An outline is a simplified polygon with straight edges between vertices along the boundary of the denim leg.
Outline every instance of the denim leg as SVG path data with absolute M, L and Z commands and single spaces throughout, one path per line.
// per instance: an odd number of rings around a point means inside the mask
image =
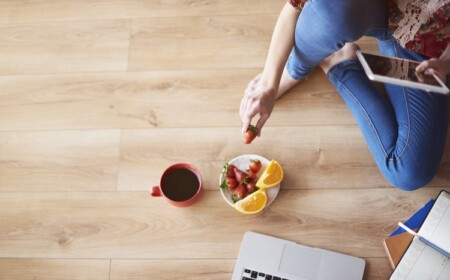
M 445 146 L 448 126 L 448 121 L 449 99 L 448 95 L 443 95 L 412 88 L 386 84 L 385 89 L 391 103 L 395 109 L 396 115 L 396 120 L 399 126 L 396 147 L 392 152 L 391 161 L 395 161 L 401 170 L 401 174 L 396 174 L 397 180 L 404 180 L 404 178 L 413 178 L 416 183 L 406 187 L 412 189 L 417 188 L 429 182 L 434 176 L 439 166 Z M 418 54 L 401 47 L 387 30 L 384 30 L 384 34 L 378 40 L 380 51 L 383 55 L 391 56 L 413 60 L 422 61 L 427 59 Z
M 295 43 L 287 63 L 286 68 L 290 76 L 297 80 L 306 77 L 316 65 L 333 53 L 344 46 L 346 42 L 353 42 L 366 34 L 369 29 L 378 26 L 382 27 L 385 23 L 386 11 L 386 0 L 341 0 L 337 3 L 329 0 L 309 0 L 301 12 L 296 26 L 295 37 Z
M 352 60 L 347 60 L 333 66 L 328 73 L 329 80 L 333 83 L 354 116 L 363 133 L 372 154 L 383 176 L 392 184 L 401 190 L 414 190 L 428 183 L 434 176 L 439 166 L 445 146 L 447 133 L 449 102 L 448 96 L 400 86 L 385 85 L 388 101 L 378 91 L 367 77 L 359 62 Z M 379 41 L 380 49 L 383 54 L 422 61 L 424 58 L 401 47 L 392 40 L 384 38 Z

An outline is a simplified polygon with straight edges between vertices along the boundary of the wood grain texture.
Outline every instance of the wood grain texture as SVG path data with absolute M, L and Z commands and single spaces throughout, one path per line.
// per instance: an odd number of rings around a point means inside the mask
M 0 191 L 16 192 L 59 191 L 116 191 L 117 170 L 119 151 L 120 130 L 109 130 L 107 131 L 51 131 L 29 132 L 0 132 Z
M 215 259 L 203 261 L 186 259 L 178 260 L 169 260 L 161 259 L 159 260 L 114 260 L 111 265 L 111 280 L 137 280 L 152 279 L 171 280 L 194 279 L 213 279 L 217 280 L 226 279 L 231 279 L 235 261 L 227 259 Z
M 173 70 L 186 69 L 211 69 L 263 67 L 275 23 L 278 15 L 246 15 L 244 16 L 189 17 L 137 19 L 133 21 L 133 28 L 130 49 L 129 70 L 138 71 L 169 69 Z M 357 42 L 364 51 L 377 52 L 376 42 L 373 38 L 363 37 Z
M 365 180 L 365 187 L 382 187 L 388 185 L 379 173 L 359 130 L 354 124 L 349 126 L 325 126 L 267 127 L 263 130 L 261 139 L 257 139 L 250 145 L 245 145 L 239 128 L 173 129 L 133 130 L 124 130 L 122 135 L 120 163 L 118 186 L 118 190 L 146 190 L 153 184 L 158 184 L 164 169 L 175 162 L 185 162 L 190 163 L 197 167 L 203 176 L 204 185 L 205 189 L 216 190 L 219 185 L 218 179 L 224 164 L 235 157 L 243 153 L 258 154 L 270 159 L 275 159 L 282 164 L 286 175 L 283 182 L 283 188 L 290 189 L 343 188 L 361 188 L 361 180 Z
M 0 186 L 0 279 L 28 280 L 45 279 L 71 280 L 80 279 L 120 280 L 143 279 L 229 279 L 245 232 L 249 230 L 364 258 L 367 263 L 364 280 L 386 280 L 392 272 L 381 242 L 396 226 L 444 189 L 450 191 L 450 136 L 438 174 L 427 187 L 408 193 L 394 189 L 380 175 L 353 117 L 325 75 L 318 69 L 279 100 L 259 139 L 248 145 L 242 144 L 241 125 L 238 114 L 239 104 L 249 80 L 261 73 L 276 18 L 286 1 L 232 0 L 225 1 L 213 0 L 2 0 L 0 6 Z M 218 190 L 218 178 L 224 163 L 238 155 L 251 153 L 277 159 L 286 172 L 278 198 L 259 215 L 244 216 L 227 205 Z M 151 197 L 148 192 L 150 187 L 157 184 L 164 169 L 175 162 L 189 162 L 198 167 L 203 176 L 205 191 L 199 201 L 187 208 L 176 208 L 162 198 Z M 374 38 L 364 37 L 357 41 L 363 50 L 378 52 Z
M 81 279 L 86 280 L 108 280 L 109 276 L 110 260 L 94 260 L 90 259 L 82 260 L 46 259 L 6 259 L 2 258 L 0 261 L 0 279 L 29 280 L 77 280 Z
M 198 127 L 216 127 L 233 126 L 237 127 L 241 125 L 238 114 L 239 104 L 248 81 L 259 73 L 261 69 L 226 69 L 222 70 L 187 71 L 168 71 L 117 73 L 23 76 L 0 77 L 0 131 L 23 130 L 95 129 L 124 128 Z M 267 125 L 334 124 L 355 124 L 354 120 L 343 102 L 323 73 L 317 71 L 309 79 L 296 86 L 292 91 L 278 101 Z
M 185 162 L 190 163 L 197 167 L 202 174 L 205 188 L 211 190 L 217 189 L 219 184 L 218 179 L 223 165 L 235 157 L 244 154 L 258 154 L 270 159 L 275 159 L 282 164 L 285 174 L 282 186 L 287 189 L 345 189 L 349 188 L 360 189 L 383 187 L 390 187 L 380 173 L 370 152 L 359 128 L 355 125 L 333 125 L 331 126 L 295 126 L 265 127 L 260 138 L 256 139 L 251 145 L 245 145 L 239 128 L 207 128 L 132 130 L 124 130 L 122 134 L 118 190 L 148 190 L 150 186 L 159 184 L 161 175 L 167 167 L 176 162 Z M 439 172 L 429 186 L 448 186 L 450 182 L 450 149 L 446 150 Z M 450 145 L 450 136 L 447 145 Z
M 261 1 L 257 0 L 230 0 L 226 1 L 214 0 L 203 0 L 199 1 L 185 0 L 172 0 L 168 1 L 148 0 L 117 0 L 113 1 L 107 0 L 81 0 L 77 1 L 65 0 L 54 1 L 50 0 L 41 0 L 37 1 L 29 0 L 4 0 L 0 2 L 0 24 L 39 22 L 53 22 L 76 21 L 83 20 L 145 18 L 162 17 L 198 16 L 209 15 L 247 15 L 270 14 L 278 14 L 285 2 L 284 0 Z
M 213 69 L 236 68 L 263 67 L 273 29 L 277 16 L 247 16 L 199 17 L 153 18 L 142 20 L 134 20 L 130 51 L 129 70 L 137 70 L 184 69 Z
M 110 21 L 97 21 L 62 23 L 46 23 L 23 25 L 0 25 L 0 35 L 3 41 L 0 45 L 0 75 L 59 73 L 107 71 L 123 71 L 127 69 L 128 52 L 131 24 L 131 20 L 112 20 Z
M 219 259 L 202 261 L 194 260 L 184 260 L 113 260 L 111 267 L 111 280 L 137 280 L 152 279 L 171 280 L 194 279 L 230 279 L 234 268 L 235 261 L 227 259 Z M 366 258 L 366 268 L 364 276 L 364 280 L 385 280 L 387 276 L 391 273 L 391 269 L 384 258 Z
M 147 192 L 102 192 L 90 193 L 82 192 L 60 193 L 3 193 L 0 197 L 2 208 L 0 235 L 0 258 L 15 258 L 25 256 L 29 258 L 84 258 L 141 259 L 232 259 L 236 258 L 244 232 L 250 230 L 287 239 L 309 246 L 315 246 L 361 257 L 385 257 L 385 252 L 381 243 L 399 220 L 404 220 L 431 198 L 436 197 L 441 188 L 425 188 L 409 194 L 390 188 L 386 189 L 306 190 L 281 190 L 276 200 L 264 211 L 257 215 L 244 216 L 226 204 L 218 191 L 206 191 L 198 202 L 187 208 L 176 208 L 162 198 L 150 197 Z
M 377 42 L 375 38 L 365 36 L 355 42 L 359 46 L 362 51 L 374 53 L 380 53 L 379 51 Z

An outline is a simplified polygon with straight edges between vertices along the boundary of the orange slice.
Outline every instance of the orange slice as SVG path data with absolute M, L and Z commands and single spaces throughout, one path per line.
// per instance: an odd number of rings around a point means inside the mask
M 261 189 L 249 195 L 243 199 L 238 201 L 234 204 L 235 209 L 240 212 L 244 214 L 255 214 L 263 210 L 267 202 L 267 197 L 264 189 Z
M 276 161 L 272 160 L 266 168 L 263 173 L 258 180 L 256 184 L 256 186 L 262 189 L 274 187 L 280 184 L 283 178 L 283 171 L 280 164 Z

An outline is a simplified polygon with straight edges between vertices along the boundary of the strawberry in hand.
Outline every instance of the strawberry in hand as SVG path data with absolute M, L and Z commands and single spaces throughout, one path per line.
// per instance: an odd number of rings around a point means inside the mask
M 244 142 L 245 144 L 249 144 L 256 138 L 257 134 L 257 128 L 255 126 L 251 125 L 249 125 L 244 135 Z

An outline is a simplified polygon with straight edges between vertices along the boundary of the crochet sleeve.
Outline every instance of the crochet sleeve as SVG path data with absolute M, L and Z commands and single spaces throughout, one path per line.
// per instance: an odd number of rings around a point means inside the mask
M 302 10 L 303 6 L 305 5 L 308 0 L 289 0 L 289 3 L 298 10 Z

